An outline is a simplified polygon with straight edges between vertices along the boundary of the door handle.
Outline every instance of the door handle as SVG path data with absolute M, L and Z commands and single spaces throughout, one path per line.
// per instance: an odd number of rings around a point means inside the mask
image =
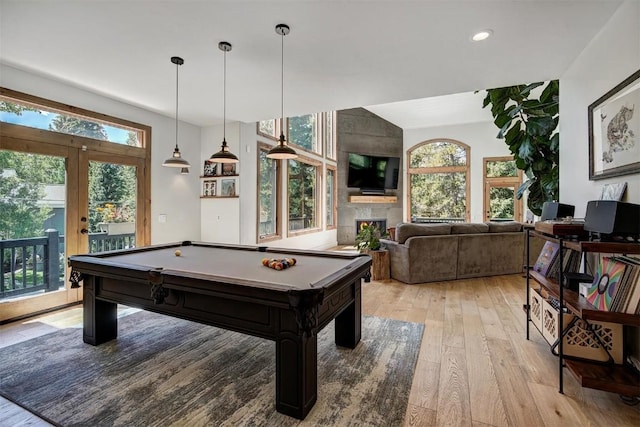
M 88 234 L 88 230 L 85 228 L 83 228 L 80 230 L 81 234 Z

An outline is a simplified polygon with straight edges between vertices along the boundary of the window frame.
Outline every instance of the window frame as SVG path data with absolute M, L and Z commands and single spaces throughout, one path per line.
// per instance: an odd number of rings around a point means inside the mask
M 316 219 L 316 223 L 314 227 L 297 230 L 289 230 L 290 218 L 289 214 L 290 210 L 290 202 L 291 198 L 287 196 L 286 213 L 286 223 L 287 237 L 293 237 L 322 231 L 322 222 L 321 214 L 323 211 L 321 208 L 324 204 L 320 195 L 324 193 L 318 190 L 323 189 L 322 168 L 322 162 L 308 157 L 299 155 L 296 159 L 287 160 L 286 175 L 287 190 L 289 194 L 289 183 L 291 179 L 289 166 L 291 161 L 296 161 L 315 167 L 315 175 L 314 204 L 314 214 Z
M 324 176 L 326 177 L 324 186 L 326 193 L 325 197 L 325 201 L 326 213 L 324 218 L 325 224 L 325 229 L 328 230 L 337 229 L 337 168 L 335 165 L 325 164 L 325 169 Z M 331 206 L 329 204 L 329 183 L 332 182 L 333 188 L 333 194 Z M 328 224 L 328 215 L 331 210 L 333 218 L 333 224 Z M 329 176 L 329 171 L 332 171 L 333 175 L 331 180 Z
M 267 152 L 274 147 L 264 142 L 258 141 L 257 147 L 258 153 L 257 157 L 256 196 L 257 213 L 256 218 L 256 243 L 260 243 L 278 240 L 282 240 L 282 195 L 283 191 L 281 167 L 281 162 L 272 158 L 275 163 L 275 170 L 276 180 L 274 188 L 276 192 L 275 205 L 275 226 L 276 230 L 274 234 L 264 235 L 260 235 L 260 158 L 260 152 L 265 151 Z
M 322 113 L 322 140 L 324 144 L 324 156 L 327 160 L 337 161 L 337 116 L 336 111 L 331 111 Z M 330 132 L 327 128 L 329 121 L 329 116 L 331 121 L 332 125 Z
M 522 183 L 523 176 L 523 172 L 516 167 L 516 176 L 487 177 L 487 164 L 490 162 L 514 161 L 514 158 L 510 156 L 501 156 L 497 157 L 483 157 L 483 221 L 490 221 L 490 189 L 493 187 L 509 187 L 513 186 L 516 191 Z M 524 218 L 523 200 L 515 198 L 515 190 L 514 192 L 514 220 L 517 221 L 523 222 Z
M 468 145 L 456 140 L 448 138 L 438 138 L 424 141 L 415 145 L 408 150 L 406 159 L 407 163 L 407 172 L 406 176 L 407 182 L 407 192 L 406 196 L 407 208 L 407 214 L 406 221 L 411 222 L 412 215 L 411 208 L 411 175 L 416 174 L 453 173 L 465 173 L 465 221 L 470 222 L 471 202 L 470 168 L 471 160 L 471 147 Z M 423 146 L 430 144 L 442 142 L 454 144 L 464 149 L 466 158 L 465 165 L 461 166 L 415 167 L 411 167 L 411 157 L 413 152 Z
M 310 150 L 305 147 L 299 145 L 292 141 L 290 137 L 289 127 L 290 117 L 286 117 L 285 122 L 285 133 L 288 145 L 292 147 L 297 150 L 300 150 L 312 155 L 321 156 L 323 155 L 324 147 L 324 139 L 321 132 L 323 127 L 321 124 L 322 120 L 322 113 L 314 113 L 310 114 L 304 114 L 291 117 L 315 116 L 316 126 L 315 124 L 316 141 L 315 146 L 316 144 L 317 151 Z
M 256 133 L 260 136 L 267 138 L 274 141 L 277 141 L 279 137 L 282 127 L 281 122 L 282 124 L 282 119 L 271 119 L 269 120 L 261 120 L 264 121 L 274 121 L 274 135 L 272 135 L 261 132 L 260 127 L 260 123 L 261 121 L 256 122 Z

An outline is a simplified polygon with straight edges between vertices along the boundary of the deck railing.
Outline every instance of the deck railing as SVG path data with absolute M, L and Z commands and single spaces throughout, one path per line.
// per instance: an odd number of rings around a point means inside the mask
M 4 240 L 0 240 L 0 300 L 33 293 L 46 292 L 57 290 L 64 286 L 65 261 L 64 238 L 57 230 L 47 230 L 44 237 Z M 91 253 L 135 247 L 135 234 L 110 235 L 106 233 L 89 233 L 89 247 Z

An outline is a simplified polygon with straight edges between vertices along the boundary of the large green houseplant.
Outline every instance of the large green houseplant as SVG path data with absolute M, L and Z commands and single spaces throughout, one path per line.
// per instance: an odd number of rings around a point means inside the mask
M 492 89 L 488 89 L 483 104 L 483 109 L 491 104 L 491 111 L 495 124 L 500 130 L 497 137 L 504 140 L 513 155 L 517 167 L 525 172 L 528 179 L 519 187 L 516 194 L 519 200 L 528 189 L 527 206 L 535 214 L 540 216 L 544 201 L 558 200 L 559 192 L 559 136 L 557 129 L 559 118 L 559 84 L 556 79 L 545 83 L 543 82 Z M 533 97 L 531 91 L 546 84 L 538 98 Z

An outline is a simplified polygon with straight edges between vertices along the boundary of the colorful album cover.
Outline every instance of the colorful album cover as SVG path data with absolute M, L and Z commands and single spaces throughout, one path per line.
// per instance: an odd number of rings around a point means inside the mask
M 546 277 L 549 270 L 558 252 L 559 246 L 557 242 L 546 241 L 543 247 L 533 268 L 537 272 L 541 274 Z
M 607 257 L 603 257 L 598 265 L 592 285 L 587 294 L 587 300 L 595 307 L 600 310 L 608 311 L 612 303 L 618 288 L 619 282 L 625 270 L 626 264 Z

